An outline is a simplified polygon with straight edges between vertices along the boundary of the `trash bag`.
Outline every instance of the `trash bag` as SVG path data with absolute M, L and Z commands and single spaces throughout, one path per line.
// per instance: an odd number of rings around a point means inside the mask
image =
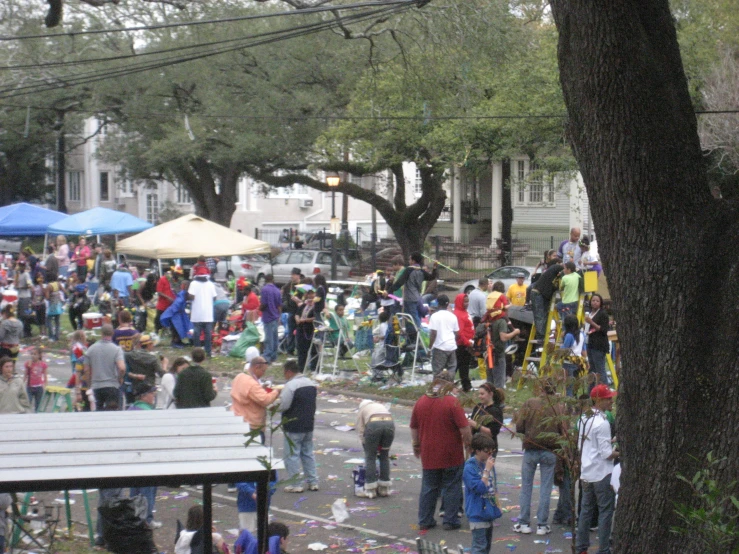
M 244 330 L 239 337 L 234 346 L 230 350 L 228 355 L 232 357 L 244 359 L 247 348 L 251 346 L 255 346 L 261 341 L 257 327 L 251 322 L 247 322 Z
M 109 551 L 118 554 L 149 554 L 156 553 L 157 549 L 154 543 L 152 531 L 146 523 L 147 507 L 146 497 L 140 495 L 132 498 L 119 499 L 108 502 L 98 508 L 99 516 L 102 520 L 103 526 L 103 538 Z

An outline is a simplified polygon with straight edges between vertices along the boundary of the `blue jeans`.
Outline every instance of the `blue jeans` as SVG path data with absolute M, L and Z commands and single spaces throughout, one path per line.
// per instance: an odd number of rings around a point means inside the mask
M 590 390 L 598 383 L 606 384 L 607 385 L 611 383 L 606 368 L 606 352 L 592 349 L 588 349 L 587 353 L 589 365 L 589 373 L 595 374 L 597 378 L 597 383 L 595 382 L 591 383 Z
M 130 487 L 129 497 L 133 497 L 139 495 L 141 495 L 145 497 L 147 501 L 147 513 L 146 522 L 150 524 L 153 520 L 153 513 L 157 491 L 157 487 Z
M 486 528 L 479 528 L 471 530 L 472 537 L 471 554 L 489 554 L 492 546 L 493 527 L 491 522 L 491 526 Z
M 296 432 L 285 432 L 284 453 L 283 451 L 285 465 L 289 480 L 299 474 L 302 466 L 305 480 L 309 485 L 318 483 L 316 472 L 316 468 L 313 447 L 313 432 L 306 432 L 302 433 Z
M 60 328 L 60 315 L 47 315 L 47 333 L 50 339 L 50 340 L 57 341 L 59 340 Z
M 419 500 L 419 526 L 429 528 L 435 525 L 435 514 L 438 497 L 443 494 L 442 503 L 447 507 L 460 507 L 462 500 L 462 485 L 463 465 L 439 469 L 424 469 L 422 473 L 422 487 Z M 446 508 L 443 520 L 444 524 L 456 525 L 460 523 L 457 513 L 457 509 Z
M 286 353 L 290 355 L 294 355 L 295 351 L 295 334 L 296 324 L 294 314 L 288 314 L 287 320 L 286 331 L 286 338 L 284 342 L 284 349 Z
M 403 312 L 411 316 L 417 328 L 421 329 L 421 322 L 418 307 L 420 301 L 404 303 L 403 308 Z M 416 337 L 416 329 L 407 321 L 406 326 L 407 339 L 409 345 L 415 345 Z
M 43 395 L 44 391 L 44 386 L 35 386 L 33 387 L 27 387 L 27 393 L 30 400 L 34 409 L 34 411 L 38 411 Z
M 598 554 L 610 554 L 610 539 L 615 495 L 610 484 L 611 475 L 609 474 L 602 481 L 590 483 L 581 480 L 581 487 L 583 492 L 581 510 L 578 522 L 576 542 L 578 552 L 588 550 L 590 544 L 589 535 L 589 529 L 593 511 L 596 505 L 599 511 L 598 522 L 598 537 L 599 545 Z
M 519 500 L 520 508 L 519 523 L 529 525 L 531 521 L 530 517 L 532 494 L 535 473 L 538 464 L 540 469 L 541 479 L 539 503 L 537 513 L 537 525 L 544 525 L 548 523 L 551 493 L 553 485 L 556 455 L 548 450 L 528 448 L 524 452 L 522 467 L 522 486 Z
M 192 322 L 193 328 L 193 343 L 195 347 L 199 347 L 203 346 L 200 338 L 201 334 L 204 330 L 205 336 L 205 341 L 204 348 L 208 356 L 211 356 L 212 346 L 212 340 L 213 322 Z
M 547 336 L 549 331 L 545 329 L 547 320 L 547 310 L 548 308 L 542 295 L 536 290 L 532 289 L 531 294 L 531 300 L 534 322 L 536 329 L 535 340 L 543 340 L 546 332 Z
M 279 319 L 275 319 L 274 321 L 263 323 L 265 335 L 263 356 L 268 363 L 275 361 L 277 357 L 278 337 L 278 331 Z
M 566 395 L 570 397 L 574 396 L 574 389 L 573 380 L 577 371 L 577 366 L 574 364 L 566 362 L 562 362 L 562 368 L 567 372 L 567 378 Z

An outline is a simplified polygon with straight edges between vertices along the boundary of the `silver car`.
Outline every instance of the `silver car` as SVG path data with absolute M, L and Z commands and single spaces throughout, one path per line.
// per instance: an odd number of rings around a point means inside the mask
M 243 275 L 249 282 L 255 282 L 260 268 L 269 262 L 268 257 L 254 253 L 253 255 L 234 255 L 223 258 L 218 262 L 215 275 L 215 279 L 219 281 L 229 280 Z
M 273 273 L 275 283 L 282 284 L 289 282 L 292 269 L 296 267 L 300 269 L 303 275 L 310 277 L 320 273 L 324 275 L 327 279 L 331 279 L 331 251 L 301 250 L 283 251 L 273 259 L 271 264 L 267 263 L 257 271 L 257 284 L 261 287 L 264 282 L 264 275 Z M 337 268 L 336 279 L 345 280 L 350 276 L 350 266 L 342 253 L 337 252 Z
M 510 286 L 516 282 L 515 274 L 522 273 L 525 275 L 524 283 L 527 287 L 531 281 L 531 277 L 535 269 L 534 267 L 514 266 L 504 266 L 494 270 L 485 276 L 493 283 L 496 281 L 503 281 L 506 292 Z M 467 294 L 470 291 L 478 287 L 478 280 L 471 280 L 464 283 L 458 292 Z

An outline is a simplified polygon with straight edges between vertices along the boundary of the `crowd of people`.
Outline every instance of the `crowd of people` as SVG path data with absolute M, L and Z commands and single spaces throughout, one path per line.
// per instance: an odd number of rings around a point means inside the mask
M 49 373 L 40 348 L 35 348 L 22 376 L 15 376 L 20 340 L 31 335 L 33 323 L 45 329 L 50 340 L 59 340 L 59 318 L 66 301 L 73 330 L 69 352 L 73 369 L 68 386 L 74 390 L 78 410 L 116 410 L 185 409 L 209 406 L 219 392 L 216 381 L 203 365 L 211 355 L 214 327 L 224 322 L 230 308 L 240 308 L 244 322 L 260 320 L 264 330 L 263 350 L 248 348 L 244 371 L 235 377 L 230 393 L 233 412 L 249 423 L 261 443 L 274 428 L 267 416 L 271 406 L 281 413 L 287 494 L 320 490 L 313 445 L 318 384 L 305 374 L 315 369 L 316 358 L 309 356 L 317 330 L 324 323 L 343 358 L 352 346 L 352 331 L 345 318 L 341 298 L 332 313 L 327 306 L 328 287 L 324 275 L 307 278 L 295 267 L 288 283 L 279 289 L 269 274 L 259 292 L 247 282 L 234 287 L 233 296 L 213 279 L 214 260 L 200 256 L 187 281 L 177 266 L 160 276 L 116 263 L 102 244 L 70 246 L 62 236 L 43 262 L 26 250 L 0 278 L 15 285 L 19 302 L 4 305 L 0 322 L 0 413 L 19 413 L 37 410 Z M 423 467 L 418 513 L 419 528 L 423 532 L 436 526 L 437 501 L 440 496 L 444 530 L 459 530 L 463 513 L 470 524 L 473 554 L 491 552 L 493 521 L 501 516 L 497 502 L 495 460 L 504 417 L 507 349 L 520 332 L 507 317 L 508 306 L 532 306 L 538 341 L 546 340 L 546 317 L 552 297 L 560 291 L 559 311 L 563 329 L 561 346 L 571 352 L 561 367 L 570 380 L 587 369 L 595 374 L 578 418 L 582 463 L 580 516 L 576 539 L 578 551 L 587 551 L 592 516 L 596 513 L 601 553 L 607 553 L 613 502 L 610 482 L 616 457 L 614 425 L 608 415 L 615 393 L 608 388 L 605 367 L 609 322 L 600 294 L 589 296 L 590 311 L 581 323 L 576 314 L 582 288 L 579 270 L 599 269 L 597 258 L 588 254 L 589 242 L 573 229 L 570 238 L 545 256 L 541 272 L 528 288 L 521 274 L 506 292 L 502 283 L 480 279 L 476 289 L 453 299 L 431 288 L 434 301 L 429 315 L 428 284 L 436 282 L 437 265 L 425 266 L 421 253 L 411 253 L 410 264 L 394 258 L 391 271 L 376 271 L 362 300 L 362 310 L 377 308 L 372 364 L 403 375 L 400 353 L 416 343 L 422 320 L 428 314 L 428 351 L 433 380 L 428 390 L 415 404 L 410 422 L 413 450 Z M 525 534 L 534 532 L 530 512 L 534 476 L 537 466 L 542 475 L 535 533 L 549 534 L 549 496 L 556 481 L 561 493 L 553 523 L 570 523 L 576 515 L 569 500 L 570 476 L 555 480 L 561 419 L 568 411 L 550 382 L 514 416 L 515 429 L 523 438 L 521 511 L 513 531 Z M 385 405 L 367 400 L 360 403 L 356 426 L 365 455 L 364 478 L 358 493 L 365 498 L 387 497 L 391 486 L 389 455 L 395 436 L 395 420 Z M 154 327 L 171 329 L 172 347 L 191 343 L 190 357 L 177 357 L 173 362 L 153 352 L 158 340 L 135 315 L 155 305 Z M 237 483 L 240 528 L 253 535 L 256 530 L 256 484 Z M 273 387 L 263 380 L 269 366 L 278 362 L 278 325 L 286 327 L 281 349 L 297 358 L 283 363 L 284 386 Z M 82 316 L 93 302 L 110 320 L 101 327 L 99 340 L 90 340 L 82 329 Z M 458 391 L 471 392 L 470 368 L 482 369 L 477 403 L 467 416 L 457 397 Z M 154 529 L 155 486 L 130 490 L 148 500 L 147 523 Z M 198 538 L 188 522 L 177 543 L 184 548 Z M 101 504 L 123 494 L 120 489 L 100 491 Z M 247 536 L 237 545 L 236 551 L 247 552 Z

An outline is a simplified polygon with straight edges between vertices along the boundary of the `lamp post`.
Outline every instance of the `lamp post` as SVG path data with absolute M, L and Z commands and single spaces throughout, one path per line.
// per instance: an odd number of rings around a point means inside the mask
M 337 260 L 336 241 L 338 233 L 337 227 L 340 225 L 339 221 L 335 214 L 335 190 L 339 185 L 341 180 L 338 174 L 334 173 L 327 173 L 325 178 L 327 186 L 331 188 L 332 208 L 330 226 L 330 231 L 332 236 L 331 249 L 331 280 L 336 280 L 337 276 Z

